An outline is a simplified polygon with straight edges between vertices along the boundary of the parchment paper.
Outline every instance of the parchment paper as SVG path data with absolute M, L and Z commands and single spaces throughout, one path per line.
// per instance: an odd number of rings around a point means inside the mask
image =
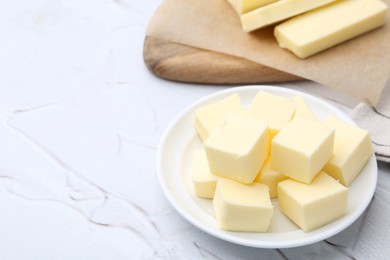
M 297 58 L 287 50 L 279 48 L 273 36 L 273 28 L 271 27 L 259 30 L 253 33 L 246 33 L 242 30 L 238 16 L 225 0 L 165 0 L 151 19 L 147 31 L 147 35 L 179 43 L 241 57 L 323 84 L 360 100 L 368 100 L 372 105 L 376 105 L 381 95 L 383 89 L 390 75 L 390 16 L 388 11 L 385 26 L 358 37 L 304 60 Z M 390 5 L 390 0 L 382 0 Z

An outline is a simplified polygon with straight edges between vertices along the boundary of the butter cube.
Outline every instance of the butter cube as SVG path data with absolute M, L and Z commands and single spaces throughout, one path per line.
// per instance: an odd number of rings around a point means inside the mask
M 233 8 L 238 14 L 242 14 L 246 13 L 255 9 L 269 4 L 275 2 L 279 0 L 228 0 L 228 1 Z
M 213 200 L 213 204 L 216 218 L 220 228 L 225 230 L 232 231 L 257 232 L 266 232 L 269 226 L 271 218 L 273 214 L 273 207 L 270 200 L 267 186 L 259 183 L 248 184 L 243 184 L 230 180 L 222 178 L 219 178 L 217 184 L 216 192 Z
M 314 10 L 297 17 L 291 19 L 275 27 L 274 34 L 280 46 L 291 51 L 297 56 L 301 58 L 305 58 L 338 44 L 352 38 L 367 32 L 384 24 L 387 10 L 387 5 L 379 0 L 342 0 Z
M 210 168 L 213 174 L 235 180 L 244 183 L 252 183 L 263 164 L 267 156 L 267 123 L 244 116 L 233 115 L 226 117 L 222 125 L 217 129 L 213 133 L 204 143 L 205 148 Z
M 281 211 L 300 227 L 303 231 L 307 232 L 327 224 L 345 215 L 347 211 L 348 201 L 348 188 L 346 188 L 324 172 L 321 172 L 310 184 L 306 184 L 290 179 L 280 182 L 278 186 L 278 198 Z
M 226 98 L 209 105 L 202 107 L 197 109 L 195 113 L 195 127 L 200 137 L 203 141 L 222 123 L 225 117 L 230 114 L 244 114 L 244 109 L 242 105 L 239 95 L 235 93 L 231 95 Z
M 332 116 L 325 120 L 324 124 L 335 128 L 334 154 L 322 170 L 346 186 L 350 186 L 355 179 L 359 174 L 371 156 L 373 151 L 369 135 L 367 131 L 363 129 L 350 125 Z
M 275 170 L 280 172 L 287 176 L 299 181 L 306 183 L 310 183 L 330 159 L 333 154 L 334 142 L 334 129 L 320 123 L 300 117 L 295 117 L 286 127 L 282 129 L 278 135 L 272 140 L 271 149 L 271 167 Z
M 268 159 L 264 164 L 256 178 L 255 181 L 256 182 L 262 183 L 268 186 L 270 195 L 270 198 L 276 198 L 277 196 L 277 187 L 278 183 L 288 178 L 287 177 L 287 176 L 279 172 L 272 169 L 270 159 Z
M 291 100 L 287 98 L 279 96 L 274 95 L 264 91 L 259 91 L 250 105 L 246 114 L 250 117 L 267 122 L 269 125 L 269 134 L 271 139 L 293 118 L 296 108 L 295 103 Z
M 241 21 L 243 29 L 248 32 L 268 26 L 308 11 L 330 3 L 336 1 L 334 0 L 282 0 L 259 8 L 249 12 L 241 16 Z
M 195 195 L 199 197 L 208 199 L 212 199 L 214 195 L 217 181 L 217 176 L 211 173 L 207 159 L 206 153 L 203 149 L 195 150 L 193 161 L 193 165 L 192 178 Z
M 318 121 L 317 117 L 314 114 L 310 109 L 304 100 L 301 96 L 295 96 L 294 98 L 293 96 L 293 101 L 296 103 L 297 107 L 295 112 L 295 116 L 301 116 L 308 119 L 315 121 Z

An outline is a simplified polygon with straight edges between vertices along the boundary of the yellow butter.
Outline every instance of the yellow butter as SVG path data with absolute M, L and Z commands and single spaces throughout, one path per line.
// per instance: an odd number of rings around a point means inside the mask
M 227 0 L 233 8 L 238 14 L 242 14 L 246 13 L 255 9 L 269 4 L 280 0 Z
M 278 171 L 291 178 L 306 183 L 310 183 L 315 176 L 316 176 L 329 160 L 333 154 L 334 142 L 334 129 L 325 125 L 319 123 L 302 117 L 296 117 L 287 125 L 286 125 L 272 141 L 271 148 L 271 166 L 274 170 Z
M 304 100 L 301 96 L 295 96 L 294 98 L 293 96 L 293 101 L 296 103 L 297 107 L 295 112 L 295 116 L 300 116 L 314 121 L 318 121 L 317 117 L 314 114 L 308 106 Z
M 359 174 L 373 153 L 372 147 L 369 135 L 367 131 L 363 129 L 350 125 L 330 115 L 325 121 L 324 124 L 328 125 L 335 128 L 335 135 L 334 154 L 322 170 L 341 182 L 344 186 L 350 186 L 355 179 Z
M 286 215 L 302 229 L 307 232 L 327 224 L 341 217 L 346 214 L 348 205 L 348 188 L 346 188 L 324 172 L 321 172 L 310 184 L 306 184 L 290 179 L 283 181 L 278 184 L 278 198 L 281 211 Z
M 270 198 L 276 198 L 277 196 L 277 187 L 278 183 L 288 178 L 287 177 L 287 176 L 279 172 L 272 169 L 270 159 L 268 159 L 264 164 L 256 178 L 255 181 L 256 182 L 262 183 L 268 186 L 270 195 Z
M 195 195 L 199 197 L 208 199 L 212 199 L 214 195 L 217 181 L 217 176 L 211 173 L 207 159 L 206 153 L 203 149 L 199 149 L 194 152 L 193 164 L 192 171 L 192 178 Z
M 259 232 L 266 232 L 269 226 L 273 213 L 273 209 L 268 192 L 268 188 L 266 185 L 259 183 L 255 183 L 247 185 L 219 177 L 213 203 L 215 214 L 218 224 L 221 229 L 232 231 Z
M 291 100 L 287 98 L 279 96 L 274 95 L 264 91 L 259 91 L 250 105 L 246 114 L 250 117 L 267 122 L 269 125 L 269 134 L 271 139 L 292 119 L 296 109 L 295 103 Z
M 282 0 L 259 8 L 249 12 L 241 16 L 241 21 L 243 29 L 248 32 L 268 26 L 308 11 L 330 3 L 336 1 L 334 0 Z
M 235 180 L 244 183 L 252 183 L 263 164 L 267 156 L 267 133 L 268 127 L 265 122 L 257 120 L 241 115 L 231 115 L 226 117 L 222 125 L 214 131 L 204 143 L 205 148 L 210 168 L 213 174 Z
M 200 137 L 204 141 L 222 122 L 226 115 L 231 114 L 244 114 L 244 108 L 242 107 L 240 98 L 238 94 L 232 94 L 226 98 L 206 106 L 197 109 L 195 113 L 195 128 Z
M 291 51 L 297 56 L 301 58 L 305 58 L 338 44 L 352 38 L 378 27 L 384 24 L 387 10 L 387 5 L 379 0 L 342 0 L 336 2 L 291 19 L 275 27 L 274 34 L 280 46 Z

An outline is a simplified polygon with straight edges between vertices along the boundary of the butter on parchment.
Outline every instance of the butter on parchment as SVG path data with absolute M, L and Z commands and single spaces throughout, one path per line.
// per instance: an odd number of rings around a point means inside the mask
M 278 42 L 280 47 L 288 49 L 300 58 L 306 58 L 333 46 L 374 29 L 384 24 L 387 10 L 387 5 L 379 0 L 340 0 L 293 18 L 275 27 L 274 34 Z
M 308 11 L 330 3 L 336 0 L 282 0 L 259 8 L 242 15 L 241 17 L 241 21 L 244 31 L 249 32 L 268 26 Z
M 260 7 L 273 3 L 280 0 L 227 0 L 233 8 L 239 15 L 242 14 L 246 13 Z

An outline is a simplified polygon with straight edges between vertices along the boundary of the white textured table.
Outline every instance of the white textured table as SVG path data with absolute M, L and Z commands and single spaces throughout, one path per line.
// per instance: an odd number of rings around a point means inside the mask
M 278 250 L 255 249 L 232 244 L 207 235 L 184 220 L 169 204 L 161 190 L 156 176 L 155 165 L 156 148 L 162 133 L 171 120 L 185 107 L 197 99 L 225 87 L 191 85 L 163 81 L 153 76 L 143 64 L 142 51 L 146 24 L 161 0 L 90 0 L 86 1 L 24 0 L 19 1 L 1 0 L 0 5 L 0 220 L 0 259 L 201 259 L 385 259 L 390 256 L 389 240 L 390 220 L 390 165 L 379 164 L 379 184 L 373 201 L 364 217 L 351 228 L 330 240 L 299 248 Z M 329 96 L 325 90 L 311 89 L 298 83 L 289 87 Z M 338 106 L 348 112 L 348 106 Z

